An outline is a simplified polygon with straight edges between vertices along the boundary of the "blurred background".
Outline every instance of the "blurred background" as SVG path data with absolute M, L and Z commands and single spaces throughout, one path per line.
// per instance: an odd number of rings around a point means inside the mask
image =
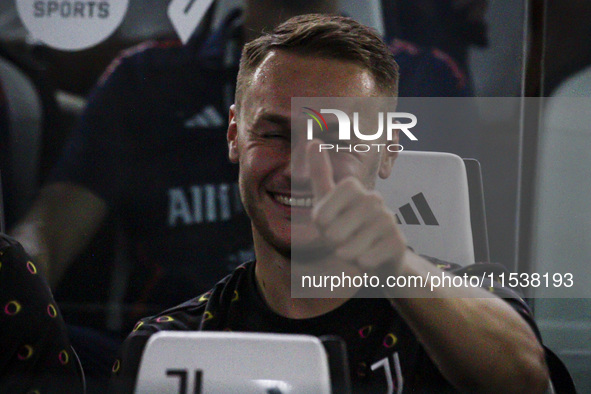
M 480 107 L 481 126 L 475 132 L 470 154 L 480 161 L 482 168 L 491 260 L 526 272 L 573 271 L 577 280 L 589 282 L 591 220 L 588 200 L 591 139 L 585 117 L 575 120 L 560 97 L 579 97 L 580 115 L 584 114 L 591 86 L 584 72 L 591 61 L 591 0 L 516 0 L 479 1 L 341 0 L 344 13 L 376 28 L 388 39 L 404 39 L 422 47 L 436 48 L 449 56 L 468 80 L 470 94 L 476 97 L 504 97 L 493 110 L 489 104 Z M 0 158 L 6 226 L 8 230 L 24 215 L 60 154 L 65 141 L 85 107 L 88 95 L 111 63 L 122 51 L 147 40 L 179 40 L 167 12 L 170 0 L 130 0 L 121 24 L 105 39 L 88 48 L 74 51 L 53 48 L 31 34 L 21 21 L 15 0 L 1 0 L 0 5 L 0 76 L 10 121 L 0 138 Z M 68 322 L 101 328 L 105 326 L 116 252 L 110 246 L 116 243 L 117 236 L 112 219 L 107 218 L 90 246 L 78 260 L 86 262 L 84 266 L 73 264 L 55 293 Z M 581 392 L 591 392 L 591 304 L 589 299 L 531 299 L 544 338 L 567 364 Z M 213 15 L 209 15 L 193 34 L 208 34 L 215 30 L 229 10 L 242 6 L 239 0 L 220 0 Z M 77 285 L 80 280 L 89 282 L 82 293 Z M 527 96 L 540 98 L 526 103 L 520 99 Z M 565 135 L 565 120 L 572 120 Z

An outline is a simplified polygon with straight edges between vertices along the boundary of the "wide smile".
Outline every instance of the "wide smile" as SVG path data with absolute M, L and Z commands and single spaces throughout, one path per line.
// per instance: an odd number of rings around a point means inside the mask
M 291 207 L 305 208 L 309 208 L 313 207 L 313 197 L 309 196 L 303 197 L 295 197 L 283 194 L 271 193 L 271 195 L 275 201 L 284 206 Z

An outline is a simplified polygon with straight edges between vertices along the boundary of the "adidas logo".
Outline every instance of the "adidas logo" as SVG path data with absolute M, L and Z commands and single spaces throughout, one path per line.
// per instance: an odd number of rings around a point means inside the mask
M 410 202 L 398 208 L 404 222 L 400 218 L 399 214 L 395 214 L 396 219 L 398 224 L 415 225 L 421 225 L 420 221 L 415 212 L 415 208 L 424 224 L 425 225 L 434 226 L 438 226 L 439 224 L 425 197 L 423 193 L 419 193 L 411 197 L 415 207 L 414 209 Z
M 220 127 L 224 125 L 224 120 L 213 106 L 209 105 L 193 116 L 185 121 L 183 125 L 187 128 L 213 128 Z

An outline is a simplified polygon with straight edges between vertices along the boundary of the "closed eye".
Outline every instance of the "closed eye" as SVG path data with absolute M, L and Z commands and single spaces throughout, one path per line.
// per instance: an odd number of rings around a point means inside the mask
M 266 139 L 285 139 L 287 138 L 285 134 L 284 133 L 276 132 L 266 132 L 262 134 L 262 137 Z

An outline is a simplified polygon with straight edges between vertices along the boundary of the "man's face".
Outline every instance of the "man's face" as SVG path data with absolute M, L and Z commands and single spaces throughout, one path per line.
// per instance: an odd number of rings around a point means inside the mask
M 352 63 L 295 54 L 284 51 L 272 51 L 253 73 L 251 85 L 243 91 L 239 114 L 232 108 L 230 112 L 230 125 L 228 130 L 229 158 L 240 165 L 240 190 L 245 208 L 252 221 L 255 241 L 266 243 L 286 257 L 290 256 L 292 241 L 300 245 L 314 245 L 318 240 L 318 234 L 309 221 L 313 198 L 308 161 L 306 155 L 307 141 L 304 130 L 291 132 L 291 97 L 375 97 L 377 90 L 373 77 L 366 69 Z M 376 176 L 391 162 L 385 155 L 376 152 L 364 153 L 349 153 L 341 152 L 331 154 L 334 182 L 353 176 L 372 189 Z

